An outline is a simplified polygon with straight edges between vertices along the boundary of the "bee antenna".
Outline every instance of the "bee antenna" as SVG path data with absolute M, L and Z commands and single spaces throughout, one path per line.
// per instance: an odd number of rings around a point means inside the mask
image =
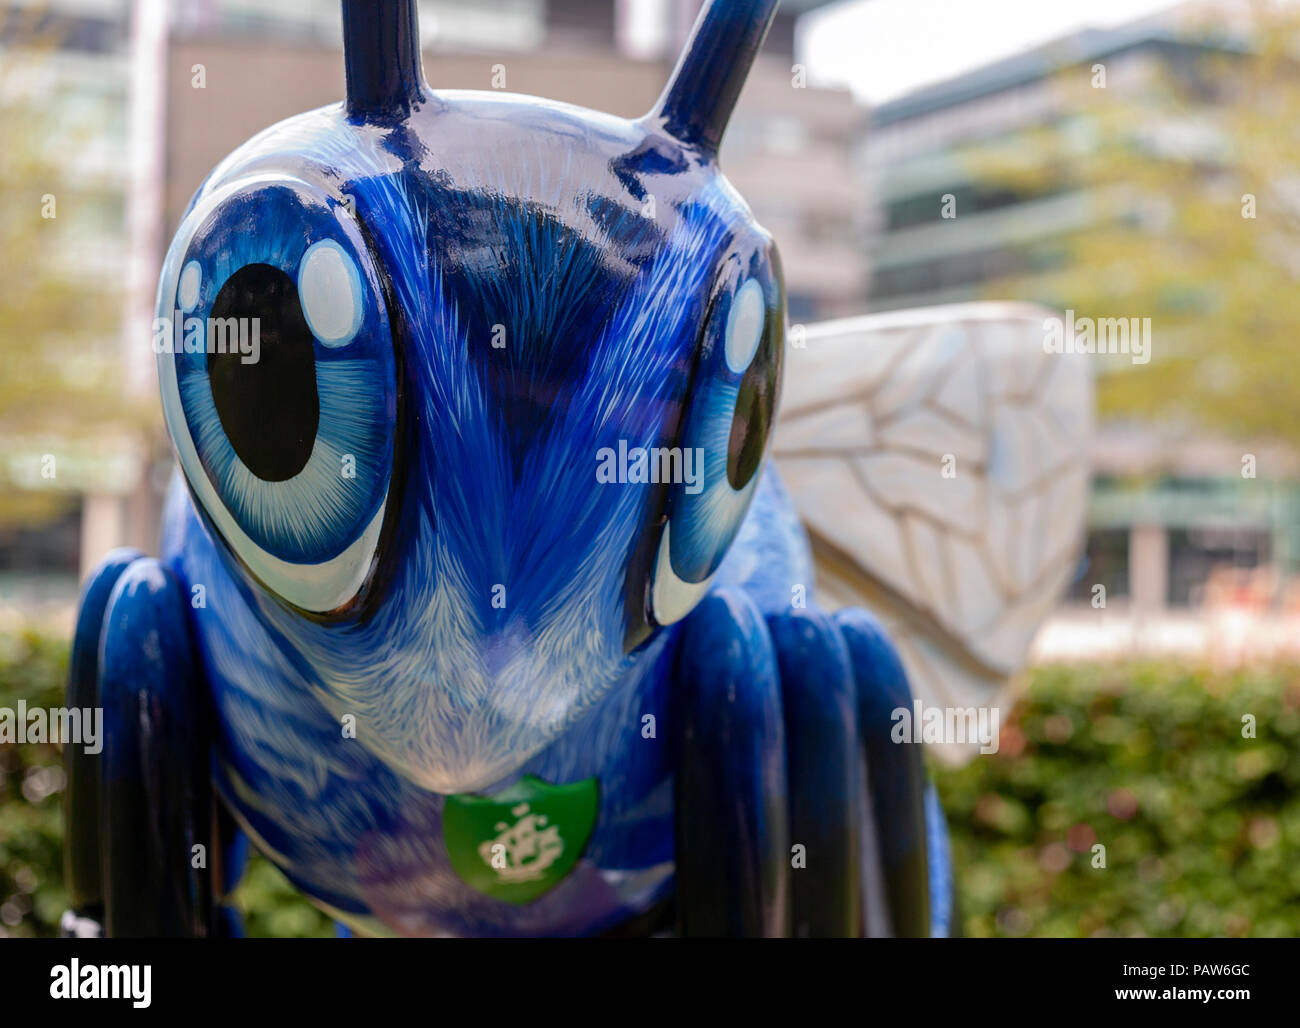
M 346 88 L 346 109 L 349 119 L 367 121 L 400 120 L 423 99 L 425 87 L 421 63 L 416 0 L 342 0 L 342 18 Z
M 775 14 L 779 0 L 709 0 L 697 19 L 685 48 L 651 117 L 657 117 L 667 132 L 684 143 L 698 147 L 711 155 L 716 153 L 754 59 L 762 44 Z

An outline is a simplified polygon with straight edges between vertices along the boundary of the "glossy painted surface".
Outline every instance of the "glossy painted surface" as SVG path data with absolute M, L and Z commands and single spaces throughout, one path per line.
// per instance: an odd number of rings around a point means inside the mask
M 189 838 L 169 812 L 204 788 L 210 737 L 212 783 L 237 824 L 308 896 L 355 929 L 398 934 L 590 934 L 615 929 L 677 895 L 677 928 L 688 934 L 856 934 L 867 921 L 859 878 L 878 849 L 897 930 L 924 933 L 924 815 L 910 754 L 866 752 L 853 719 L 880 714 L 872 652 L 824 615 L 791 616 L 791 596 L 812 586 L 807 542 L 775 474 L 761 463 L 777 402 L 786 329 L 780 263 L 770 239 L 717 168 L 715 149 L 776 2 L 710 3 L 657 111 L 636 122 L 517 95 L 432 92 L 419 79 L 412 6 L 344 3 L 349 100 L 271 127 L 220 163 L 195 197 L 170 249 L 159 286 L 160 319 L 259 318 L 260 336 L 241 352 L 159 352 L 163 405 L 185 483 L 169 498 L 161 563 L 132 562 L 106 608 L 99 684 L 106 703 L 129 677 L 119 663 L 142 631 L 167 634 L 161 655 L 140 648 L 138 696 L 155 705 L 141 739 L 119 722 L 108 770 L 148 752 L 173 763 L 177 792 L 154 811 L 172 842 Z M 182 901 L 170 912 L 146 906 L 131 931 L 204 934 L 223 916 L 166 851 L 144 860 Z M 489 862 L 494 837 L 458 844 L 483 797 L 501 797 L 501 889 L 466 871 L 466 860 Z M 791 889 L 791 846 L 798 841 L 832 862 L 843 882 Z M 676 450 L 676 479 L 659 482 L 637 451 Z M 888 787 L 868 818 L 860 778 L 864 760 Z M 105 778 L 105 806 L 150 817 Z M 221 892 L 230 885 L 239 842 L 217 838 L 226 863 Z M 538 893 L 542 851 L 565 871 Z M 105 865 L 97 872 L 124 897 L 139 891 Z
M 91 755 L 69 746 L 64 754 L 68 793 L 66 819 L 68 828 L 64 866 L 64 880 L 73 908 L 84 912 L 98 920 L 102 920 L 103 897 L 98 874 L 98 851 L 101 834 L 100 803 L 100 762 L 97 755 Z M 83 591 L 73 641 L 73 653 L 66 696 L 69 707 L 80 709 L 97 706 L 99 697 L 99 648 L 106 610 L 115 585 L 124 571 L 144 554 L 124 547 L 109 553 Z

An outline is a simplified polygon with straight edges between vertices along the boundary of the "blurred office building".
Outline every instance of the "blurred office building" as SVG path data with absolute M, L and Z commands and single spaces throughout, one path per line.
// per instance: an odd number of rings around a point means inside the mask
M 1133 104 L 1165 74 L 1192 66 L 1205 55 L 1222 51 L 1202 38 L 1155 19 L 1112 29 L 1088 29 L 874 107 L 859 153 L 874 202 L 868 247 L 872 270 L 869 300 L 873 310 L 920 307 L 982 298 L 987 284 L 1005 278 L 1055 270 L 1069 255 L 1059 244 L 1064 236 L 1089 224 L 1097 209 L 1086 192 L 1065 179 L 1048 178 L 1017 188 L 989 178 L 970 157 L 975 148 L 1033 152 L 1020 144 L 1044 126 L 1060 126 L 1076 114 L 1077 96 L 1063 85 L 1063 71 L 1077 68 L 1084 76 L 1099 65 L 1105 68 L 1105 88 Z M 1086 125 L 1076 126 L 1082 146 L 1086 144 Z
M 1090 126 L 1077 113 L 1078 93 L 1066 88 L 1104 67 L 1106 91 L 1133 105 L 1171 76 L 1187 78 L 1209 61 L 1240 56 L 1244 47 L 1229 34 L 1206 33 L 1187 8 L 1115 29 L 1088 29 L 886 102 L 872 110 L 860 150 L 868 195 L 875 201 L 868 244 L 871 309 L 911 308 L 989 298 L 996 283 L 1014 279 L 1020 294 L 998 298 L 1036 300 L 1060 310 L 1073 304 L 1060 290 L 1063 266 L 1075 258 L 1065 240 L 1099 216 L 1088 187 L 1046 168 L 1011 181 L 991 175 L 974 154 L 1002 153 L 1022 161 L 1039 152 L 1030 141 L 1046 128 L 1068 135 L 1070 145 L 1090 146 Z M 1296 456 L 1285 447 L 1230 442 L 1198 431 L 1111 420 L 1102 422 L 1092 450 L 1094 476 L 1086 553 L 1066 607 L 1040 637 L 1039 656 L 1087 657 L 1139 648 L 1200 653 L 1231 634 L 1224 625 L 1255 624 L 1278 649 L 1292 644 L 1300 562 L 1300 501 Z M 1259 477 L 1243 478 L 1242 459 L 1248 449 L 1255 457 Z M 1204 90 L 1203 103 L 1216 104 L 1214 90 Z M 1101 375 L 1117 371 L 1098 361 Z

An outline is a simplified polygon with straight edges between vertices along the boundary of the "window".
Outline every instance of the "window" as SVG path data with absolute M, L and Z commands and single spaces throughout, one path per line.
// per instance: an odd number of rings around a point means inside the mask
M 1104 585 L 1107 602 L 1129 595 L 1129 545 L 1130 533 L 1127 528 L 1101 528 L 1089 530 L 1085 551 L 1076 577 L 1069 589 L 1068 598 L 1070 602 L 1092 604 L 1095 586 Z
M 1258 577 L 1251 573 L 1270 562 L 1272 551 L 1272 536 L 1266 529 L 1239 527 L 1174 529 L 1168 533 L 1168 602 L 1171 607 L 1195 607 L 1207 602 L 1217 605 L 1249 605 L 1257 602 Z

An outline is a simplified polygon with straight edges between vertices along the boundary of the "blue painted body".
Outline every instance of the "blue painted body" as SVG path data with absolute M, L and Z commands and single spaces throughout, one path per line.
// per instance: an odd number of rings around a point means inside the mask
M 669 709 L 676 628 L 661 631 L 596 702 L 557 738 L 498 784 L 502 787 L 525 772 L 555 783 L 598 777 L 602 802 L 597 828 L 580 865 L 561 885 L 528 906 L 517 907 L 479 895 L 459 880 L 449 867 L 439 828 L 443 798 L 397 773 L 356 741 L 342 738 L 338 719 L 326 709 L 241 595 L 183 492 L 176 491 L 169 506 L 163 550 L 181 580 L 207 583 L 207 609 L 194 612 L 195 633 L 216 707 L 216 788 L 264 853 L 273 854 L 293 882 L 341 919 L 371 931 L 394 930 L 418 934 L 583 934 L 606 929 L 664 899 L 672 885 L 674 803 L 672 739 L 643 739 L 642 717 L 654 714 L 665 735 L 673 720 Z M 765 592 L 776 610 L 791 581 L 810 581 L 807 557 L 774 475 L 761 490 L 741 537 L 718 578 L 760 601 Z
M 88 814 L 70 826 L 74 906 L 120 934 L 220 934 L 223 897 L 238 879 L 242 831 L 313 900 L 355 930 L 414 935 L 591 934 L 616 930 L 675 901 L 677 929 L 687 934 L 922 934 L 946 931 L 948 867 L 937 804 L 927 798 L 918 749 L 888 744 L 889 709 L 911 702 L 896 656 L 867 614 L 817 612 L 807 542 L 775 473 L 760 462 L 775 407 L 786 324 L 779 261 L 772 243 L 718 169 L 715 148 L 775 3 L 710 3 L 657 111 L 635 122 L 517 95 L 431 92 L 420 79 L 409 3 L 373 19 L 346 2 L 349 101 L 271 127 L 219 164 L 194 198 L 162 270 L 158 311 L 207 321 L 246 309 L 269 313 L 260 364 L 193 352 L 158 354 L 164 408 L 184 478 L 168 499 L 160 563 L 115 554 L 87 589 L 69 695 L 146 699 L 158 721 L 114 722 L 103 765 L 69 758 L 79 812 L 94 795 L 128 822 L 160 824 L 164 846 L 146 861 L 172 891 L 128 914 L 144 888 L 111 846 L 94 857 Z M 452 866 L 442 828 L 448 795 L 498 795 L 527 775 L 552 784 L 597 780 L 599 813 L 576 866 L 538 898 L 520 905 L 478 892 Z M 699 483 L 603 479 L 608 457 L 656 447 L 699 452 Z M 195 842 L 213 847 L 215 886 L 176 861 Z M 210 780 L 221 802 L 215 822 L 198 797 Z

